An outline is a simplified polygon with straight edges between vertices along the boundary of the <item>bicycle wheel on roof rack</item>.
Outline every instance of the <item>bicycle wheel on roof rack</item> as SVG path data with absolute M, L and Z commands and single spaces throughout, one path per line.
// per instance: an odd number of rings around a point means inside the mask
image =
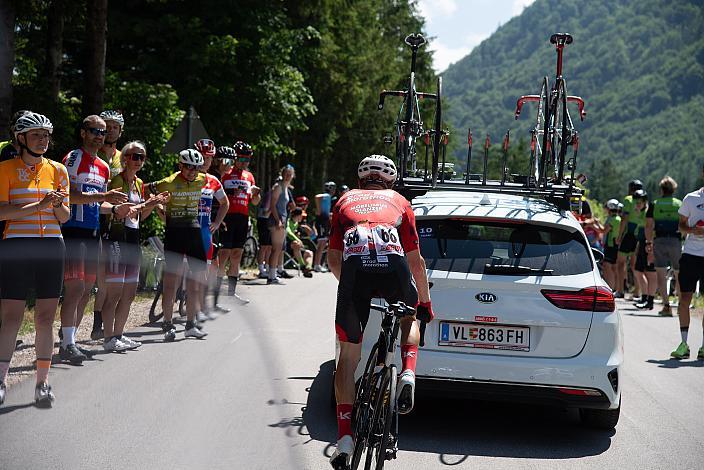
M 431 185 L 435 188 L 438 175 L 438 169 L 440 154 L 440 145 L 442 137 L 442 77 L 438 77 L 437 82 L 437 93 L 435 107 L 433 143 L 432 177 Z
M 564 170 L 568 145 L 571 145 L 571 135 L 573 131 L 573 124 L 569 115 L 568 104 L 565 81 L 561 80 L 557 89 L 558 93 L 557 111 L 556 120 L 559 124 L 558 132 L 556 132 L 559 145 L 556 149 L 556 154 L 555 169 L 557 181 L 561 183 L 564 178 Z
M 537 108 L 536 115 L 536 122 L 535 126 L 531 131 L 531 149 L 528 176 L 528 185 L 538 185 L 541 177 L 542 163 L 541 165 L 543 150 L 543 138 L 545 127 L 545 118 L 547 113 L 549 88 L 548 87 L 548 78 L 544 77 L 539 97 L 540 97 Z
M 555 112 L 554 108 L 553 91 L 549 89 L 547 77 L 544 77 L 543 85 L 547 90 L 545 104 L 546 102 L 543 127 L 542 144 L 539 163 L 539 177 L 538 186 L 542 185 L 547 187 L 548 169 L 550 163 L 553 159 L 552 157 L 554 153 L 552 134 L 554 133 L 554 119 Z
M 402 155 L 402 160 L 400 163 L 400 168 L 398 169 L 404 177 L 408 174 L 408 167 L 411 155 L 411 144 L 415 144 L 414 140 L 409 138 L 412 131 L 412 127 L 411 122 L 416 119 L 414 115 L 415 105 L 415 74 L 411 72 L 409 80 L 409 87 L 405 102 L 405 114 L 404 125 L 401 131 L 403 136 Z

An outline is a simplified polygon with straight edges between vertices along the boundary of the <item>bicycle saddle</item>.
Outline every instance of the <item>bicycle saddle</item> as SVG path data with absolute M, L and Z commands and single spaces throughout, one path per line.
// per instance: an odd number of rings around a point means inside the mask
M 573 37 L 568 33 L 556 33 L 550 36 L 550 43 L 553 44 L 558 44 L 558 42 L 562 44 L 568 45 L 572 43 L 573 41 Z
M 413 48 L 417 49 L 426 43 L 425 38 L 419 33 L 412 33 L 407 36 L 404 41 L 405 43 Z

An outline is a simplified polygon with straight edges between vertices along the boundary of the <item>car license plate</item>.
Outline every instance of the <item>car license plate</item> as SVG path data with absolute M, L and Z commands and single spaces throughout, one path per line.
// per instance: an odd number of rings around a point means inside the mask
M 530 351 L 530 328 L 523 327 L 470 323 L 440 322 L 440 332 L 438 344 L 442 346 L 448 346 L 525 351 Z

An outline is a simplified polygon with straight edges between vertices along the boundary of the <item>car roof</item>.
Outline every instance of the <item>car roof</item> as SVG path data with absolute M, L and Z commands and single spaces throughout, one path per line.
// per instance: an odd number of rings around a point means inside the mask
M 537 197 L 493 192 L 445 190 L 427 191 L 424 195 L 415 197 L 412 201 L 412 207 L 417 218 L 434 218 L 463 217 L 497 219 L 507 219 L 532 223 L 567 226 L 575 230 L 580 230 L 579 223 L 570 211 L 560 210 L 556 205 Z

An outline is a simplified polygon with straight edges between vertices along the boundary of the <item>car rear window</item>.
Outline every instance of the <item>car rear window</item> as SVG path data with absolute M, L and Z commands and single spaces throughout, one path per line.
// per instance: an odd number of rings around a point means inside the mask
M 581 233 L 554 227 L 522 223 L 482 222 L 462 220 L 422 220 L 417 220 L 421 253 L 425 260 L 428 269 L 453 272 L 482 274 L 486 273 L 497 274 L 497 269 L 487 268 L 487 265 L 506 268 L 512 266 L 545 271 L 552 275 L 571 275 L 591 272 L 592 266 L 589 250 Z

